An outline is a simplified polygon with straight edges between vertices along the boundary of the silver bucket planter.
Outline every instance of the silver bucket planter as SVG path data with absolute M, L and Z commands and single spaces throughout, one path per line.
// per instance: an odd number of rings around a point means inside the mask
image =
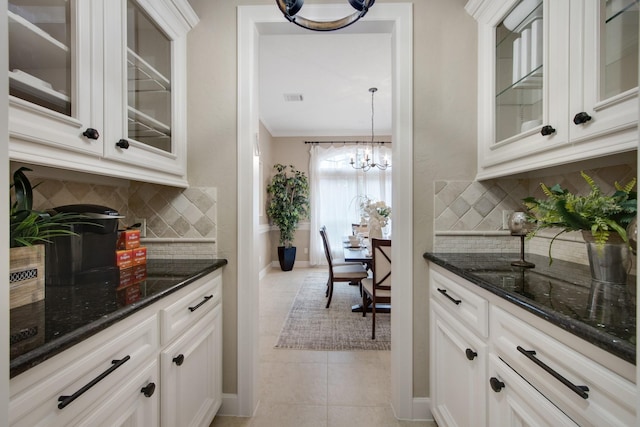
M 628 273 L 631 267 L 631 256 L 628 244 L 616 233 L 612 233 L 609 237 L 608 241 L 603 245 L 597 245 L 589 231 L 583 231 L 582 234 L 586 244 L 592 278 L 600 282 L 616 284 L 626 284 Z

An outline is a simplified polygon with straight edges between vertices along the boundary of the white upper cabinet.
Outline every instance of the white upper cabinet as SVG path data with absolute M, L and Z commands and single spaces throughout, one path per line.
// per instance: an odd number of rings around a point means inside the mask
M 124 0 L 115 5 L 105 1 L 105 18 L 114 37 L 105 38 L 106 57 L 110 58 L 110 65 L 106 79 L 117 83 L 113 91 L 106 93 L 106 125 L 111 138 L 105 142 L 105 154 L 108 158 L 144 167 L 162 170 L 179 175 L 185 171 L 186 123 L 186 35 L 190 28 L 178 11 L 159 2 Z
M 637 149 L 638 87 L 638 4 L 632 0 L 470 0 L 465 8 L 478 22 L 479 39 L 478 66 L 478 179 L 508 175 Z
M 10 48 L 10 159 L 61 168 L 171 185 L 186 186 L 186 34 L 199 21 L 186 0 L 157 1 L 143 0 L 9 0 Z
M 97 67 L 101 68 L 100 42 L 95 39 L 96 31 L 93 20 L 95 3 L 89 1 L 43 0 L 8 0 L 9 41 L 9 126 L 12 140 L 21 142 L 10 146 L 11 158 L 23 157 L 30 147 L 26 142 L 34 142 L 57 148 L 98 155 L 103 153 L 100 135 L 103 121 L 100 106 L 101 90 L 95 94 L 95 87 L 100 88 L 99 75 L 91 72 Z

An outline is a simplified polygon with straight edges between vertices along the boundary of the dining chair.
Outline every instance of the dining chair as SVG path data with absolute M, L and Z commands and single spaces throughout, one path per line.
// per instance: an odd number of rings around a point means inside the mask
M 322 238 L 325 254 L 329 267 L 329 276 L 325 296 L 328 298 L 326 308 L 329 308 L 332 298 L 334 282 L 347 282 L 356 283 L 361 291 L 362 285 L 362 279 L 366 278 L 368 273 L 365 267 L 359 263 L 346 263 L 334 264 L 328 237 L 325 226 L 320 227 L 320 234 Z
M 375 339 L 375 330 L 376 304 L 391 304 L 391 240 L 373 238 L 372 243 L 373 273 L 372 277 L 362 280 L 363 317 L 366 316 L 367 308 L 370 304 L 372 317 L 372 339 Z

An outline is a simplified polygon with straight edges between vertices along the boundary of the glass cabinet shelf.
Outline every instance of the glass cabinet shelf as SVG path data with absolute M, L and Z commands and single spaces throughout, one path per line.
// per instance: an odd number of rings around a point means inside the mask
M 495 143 L 517 135 L 541 124 L 544 97 L 543 82 L 543 8 L 541 0 L 521 0 L 495 29 Z
M 136 54 L 132 49 L 127 49 L 128 75 L 128 91 L 142 92 L 159 91 L 170 93 L 171 87 L 171 82 L 166 77 Z
M 68 7 L 65 3 L 57 4 L 49 2 L 49 6 L 39 6 L 43 2 L 30 6 L 25 6 L 20 2 L 11 2 L 7 11 L 9 28 L 9 89 L 11 95 L 66 115 L 71 115 L 71 106 L 69 94 L 70 80 L 71 52 L 66 39 L 68 35 L 66 17 Z
M 129 106 L 128 109 L 128 135 L 135 140 L 160 149 L 166 152 L 170 142 L 171 134 L 171 130 L 170 126 L 160 122 L 149 116 Z
M 634 88 L 638 86 L 638 26 L 639 21 L 638 12 L 638 0 L 609 0 L 604 3 L 604 29 L 600 43 L 603 50 L 601 57 L 601 76 L 602 82 L 601 87 L 600 100 L 607 99 Z

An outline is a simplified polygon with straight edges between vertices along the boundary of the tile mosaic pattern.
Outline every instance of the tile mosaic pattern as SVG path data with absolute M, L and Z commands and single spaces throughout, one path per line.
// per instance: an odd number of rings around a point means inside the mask
M 502 212 L 522 209 L 521 199 L 528 195 L 528 184 L 526 180 L 491 180 L 482 182 L 474 181 L 435 181 L 435 198 L 434 203 L 435 231 L 459 231 L 466 230 L 493 231 L 502 229 Z
M 147 218 L 147 238 L 208 238 L 212 239 L 216 237 L 217 200 L 217 190 L 213 187 L 191 187 L 187 189 L 183 189 L 136 182 L 131 184 L 129 196 L 129 206 L 131 218 Z
M 72 204 L 93 204 L 105 206 L 117 210 L 121 215 L 128 216 L 128 203 L 129 191 L 128 187 L 100 185 L 48 179 L 44 180 L 35 179 L 32 184 L 34 185 L 34 208 L 41 210 L 45 210 L 60 206 Z
M 214 258 L 217 252 L 215 240 L 217 236 L 217 190 L 213 187 L 194 187 L 183 189 L 151 184 L 133 182 L 128 186 L 113 186 L 47 179 L 34 181 L 34 208 L 42 210 L 69 204 L 94 204 L 106 206 L 116 210 L 125 217 L 120 223 L 121 227 L 133 224 L 138 219 L 147 218 L 147 236 L 143 242 L 149 249 L 148 258 Z M 175 242 L 170 239 L 189 239 L 185 242 Z M 167 240 L 157 241 L 158 238 Z
M 559 184 L 573 193 L 586 194 L 591 189 L 578 172 L 568 174 L 551 176 L 536 179 L 499 179 L 480 182 L 474 181 L 439 181 L 435 183 L 435 230 L 436 234 L 434 250 L 441 252 L 495 252 L 499 253 L 516 252 L 520 251 L 519 240 L 510 236 L 482 236 L 482 231 L 500 230 L 502 223 L 502 210 L 523 210 L 521 201 L 524 197 L 533 196 L 537 198 L 545 198 L 540 186 L 540 181 L 549 186 Z M 552 249 L 553 258 L 577 263 L 588 264 L 586 247 L 580 233 L 566 233 L 554 241 Z M 637 168 L 633 165 L 619 165 L 610 167 L 588 170 L 584 170 L 600 187 L 603 193 L 610 194 L 615 191 L 614 182 L 625 183 L 637 175 Z M 548 256 L 550 240 L 558 233 L 551 230 L 544 230 L 534 238 L 525 242 L 525 252 Z M 477 234 L 453 235 L 455 231 L 479 232 Z

